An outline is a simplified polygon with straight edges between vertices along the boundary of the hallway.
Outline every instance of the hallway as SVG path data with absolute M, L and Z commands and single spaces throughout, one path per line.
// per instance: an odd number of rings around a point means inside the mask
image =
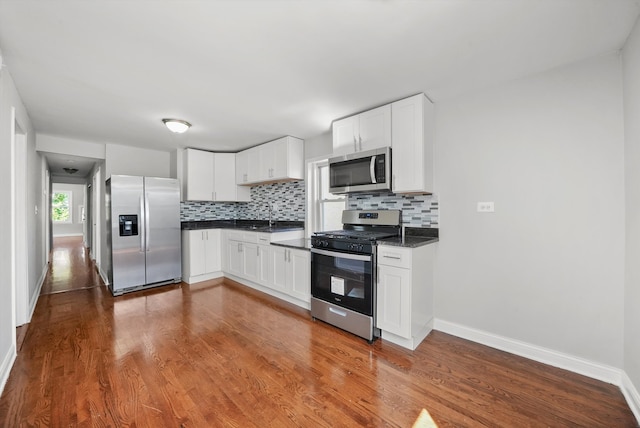
M 95 267 L 95 263 L 91 260 L 88 249 L 83 246 L 82 236 L 72 236 L 70 237 L 54 237 L 53 242 L 53 247 L 51 255 L 51 264 L 42 287 L 40 295 L 43 295 L 96 287 L 104 285 Z

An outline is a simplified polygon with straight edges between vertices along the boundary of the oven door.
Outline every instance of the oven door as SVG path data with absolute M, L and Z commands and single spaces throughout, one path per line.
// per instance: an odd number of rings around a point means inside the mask
M 311 248 L 311 293 L 313 297 L 344 307 L 369 316 L 373 316 L 374 301 L 375 301 L 373 286 L 374 282 L 374 255 L 366 255 L 347 253 Z

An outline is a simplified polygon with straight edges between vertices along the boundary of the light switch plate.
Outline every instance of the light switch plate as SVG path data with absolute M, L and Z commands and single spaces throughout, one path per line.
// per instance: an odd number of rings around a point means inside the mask
M 477 212 L 494 212 L 494 202 L 490 201 L 492 202 L 478 202 L 477 205 Z

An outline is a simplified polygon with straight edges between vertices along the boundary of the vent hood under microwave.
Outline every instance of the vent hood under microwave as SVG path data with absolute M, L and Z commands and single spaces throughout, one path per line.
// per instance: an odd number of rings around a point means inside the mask
M 329 159 L 329 192 L 336 194 L 368 192 L 391 191 L 391 147 L 383 148 L 359 152 Z

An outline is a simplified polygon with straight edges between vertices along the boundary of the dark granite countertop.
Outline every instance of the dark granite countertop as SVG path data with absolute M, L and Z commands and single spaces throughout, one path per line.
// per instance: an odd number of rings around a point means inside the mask
M 281 241 L 271 242 L 271 245 L 273 245 L 291 248 L 305 250 L 310 250 L 311 246 L 309 238 L 302 238 L 298 239 L 287 240 Z
M 419 228 L 405 227 L 404 236 L 400 237 L 385 238 L 378 241 L 379 245 L 397 246 L 400 247 L 414 248 L 434 243 L 439 241 L 439 229 L 435 228 Z
M 304 222 L 292 221 L 275 221 L 270 227 L 267 220 L 210 220 L 206 221 L 189 221 L 181 222 L 181 230 L 187 230 L 210 229 L 239 229 L 260 232 L 269 233 L 299 230 L 304 230 Z

